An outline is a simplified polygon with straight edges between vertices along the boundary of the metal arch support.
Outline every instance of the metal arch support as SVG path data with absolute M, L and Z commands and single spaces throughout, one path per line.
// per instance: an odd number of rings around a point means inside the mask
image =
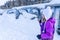
M 36 7 L 28 7 L 26 8 L 21 8 L 21 10 L 24 10 L 28 13 L 30 13 L 38 16 L 36 17 L 39 19 L 41 19 L 41 14 L 40 10 L 42 10 Z M 33 11 L 35 8 L 38 12 L 33 13 L 32 9 Z M 29 11 L 27 10 L 30 9 Z
M 17 20 L 21 14 L 22 15 L 22 13 L 20 13 L 18 9 L 12 9 L 7 11 L 8 14 L 15 13 L 15 14 Z M 16 11 L 11 11 L 14 10 Z M 10 11 L 12 12 L 9 12 Z
M 16 14 L 14 15 L 16 15 L 16 19 L 18 19 L 20 15 L 24 15 L 21 13 L 20 13 L 18 9 L 14 9 L 16 10 Z

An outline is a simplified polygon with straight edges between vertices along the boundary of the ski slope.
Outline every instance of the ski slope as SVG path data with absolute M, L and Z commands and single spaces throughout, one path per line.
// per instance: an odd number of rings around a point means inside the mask
M 19 16 L 19 18 L 18 19 L 14 19 L 16 18 L 16 14 L 8 14 L 7 11 L 9 10 L 4 11 L 6 10 L 2 10 L 2 12 L 0 9 L 0 13 L 3 13 L 3 15 L 0 15 L 0 40 L 38 40 L 36 36 L 39 34 L 40 34 L 40 26 L 37 18 L 36 18 L 33 20 L 30 19 L 37 16 L 29 13 L 30 14 L 28 14 L 24 12 L 24 14 Z M 28 6 L 30 5 L 27 6 L 15 7 L 11 9 L 16 9 L 15 8 L 19 10 L 20 8 L 27 7 L 32 7 L 45 8 L 45 5 L 58 4 L 60 4 L 60 1 L 58 0 L 53 0 L 49 3 L 41 4 L 32 5 Z M 55 31 L 54 38 L 54 40 L 60 40 L 60 36 L 56 33 L 56 29 Z M 58 24 L 56 19 L 56 21 L 55 27 L 55 30 L 57 26 Z M 57 15 L 56 13 L 56 18 L 58 18 Z M 40 5 L 40 6 L 39 7 L 39 5 Z M 12 10 L 12 11 L 13 11 L 14 10 Z M 16 13 L 16 12 L 15 11 L 15 13 Z
M 14 14 L 18 12 L 14 10 L 11 10 L 8 14 L 7 12 L 8 10 L 4 11 L 3 10 L 3 15 L 0 15 L 0 40 L 38 40 L 36 36 L 39 34 L 40 34 L 40 26 L 37 18 L 36 18 L 33 20 L 30 19 L 37 16 L 36 15 L 28 13 L 24 10 L 21 11 L 23 15 L 20 15 L 18 19 L 16 19 L 16 14 Z M 56 29 L 57 31 L 58 20 L 56 20 L 55 29 L 54 40 L 60 40 L 60 36 L 57 34 Z M 60 15 L 57 13 L 60 11 L 57 11 L 55 15 L 55 18 L 58 19 L 58 16 L 56 15 Z M 11 12 L 12 11 L 15 13 L 10 14 Z M 2 12 L 2 11 L 1 10 L 1 12 Z
M 36 36 L 40 33 L 40 27 L 36 17 L 34 20 L 30 20 L 30 16 L 33 17 L 35 17 L 31 14 L 25 14 L 27 15 L 23 14 L 25 15 L 21 15 L 20 14 L 19 19 L 15 19 L 15 14 L 7 14 L 7 11 L 6 11 L 2 14 L 4 15 L 0 15 L 0 40 L 38 40 Z
M 0 15 L 0 40 L 38 40 L 37 37 L 36 37 L 38 34 L 40 34 L 40 26 L 37 18 L 36 18 L 33 20 L 30 19 L 34 17 L 37 17 L 36 15 L 28 13 L 24 10 L 19 11 L 22 12 L 22 15 L 20 15 L 18 19 L 16 19 L 16 13 L 19 13 L 16 10 L 11 10 L 10 12 L 9 9 L 8 10 L 4 10 L 0 12 L 3 13 L 3 15 Z M 54 34 L 54 40 L 59 40 L 60 38 L 60 36 L 56 33 L 56 30 L 57 30 L 58 20 L 56 20 L 56 24 L 55 24 L 55 34 Z M 57 14 L 58 13 L 58 11 L 56 12 L 55 17 L 56 19 L 58 19 L 58 16 L 57 15 L 59 15 L 59 14 Z M 14 11 L 12 12 L 12 11 Z M 9 12 L 8 12 L 9 11 Z M 7 12 L 8 12 L 8 13 Z M 58 38 L 58 39 L 57 38 Z

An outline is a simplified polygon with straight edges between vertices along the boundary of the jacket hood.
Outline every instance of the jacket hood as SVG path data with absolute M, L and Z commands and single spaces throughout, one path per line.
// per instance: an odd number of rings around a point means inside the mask
M 55 24 L 55 18 L 52 17 L 47 20 L 50 21 Z

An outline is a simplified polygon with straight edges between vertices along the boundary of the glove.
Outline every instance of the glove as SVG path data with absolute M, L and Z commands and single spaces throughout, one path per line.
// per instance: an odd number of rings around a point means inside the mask
M 41 35 L 39 33 L 37 36 L 38 39 L 41 39 Z

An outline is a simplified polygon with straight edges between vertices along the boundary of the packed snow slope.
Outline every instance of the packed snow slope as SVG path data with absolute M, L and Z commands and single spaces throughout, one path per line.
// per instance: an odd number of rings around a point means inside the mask
M 15 14 L 9 14 L 6 12 L 9 10 L 7 10 L 5 11 L 4 11 L 3 15 L 0 15 L 0 40 L 38 40 L 36 36 L 40 33 L 40 26 L 38 20 L 37 22 L 37 18 L 33 19 L 35 20 L 30 20 L 30 18 L 35 16 L 37 15 L 27 14 L 27 13 L 19 16 L 19 19 L 15 19 Z

